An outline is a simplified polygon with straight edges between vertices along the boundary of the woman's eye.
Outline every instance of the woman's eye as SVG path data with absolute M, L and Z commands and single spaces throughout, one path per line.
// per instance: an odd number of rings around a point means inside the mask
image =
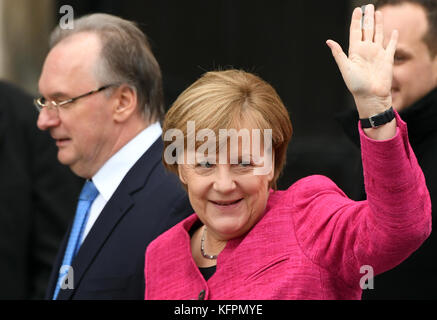
M 210 168 L 214 165 L 213 164 L 207 161 L 205 162 L 201 162 L 197 164 L 198 167 L 205 168 Z
M 405 62 L 408 58 L 407 56 L 399 54 L 395 54 L 394 59 L 394 63 L 396 64 L 400 64 Z
M 239 164 L 239 166 L 244 168 L 248 168 L 252 166 L 252 163 L 251 162 L 241 161 Z

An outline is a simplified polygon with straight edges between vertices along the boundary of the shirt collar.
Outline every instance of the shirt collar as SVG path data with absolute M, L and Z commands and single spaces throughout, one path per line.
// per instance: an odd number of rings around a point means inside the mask
M 125 145 L 106 162 L 93 177 L 92 179 L 101 196 L 103 197 L 105 201 L 109 201 L 115 191 L 127 173 L 139 159 L 162 134 L 162 129 L 159 122 L 156 122 L 142 131 L 134 138 Z

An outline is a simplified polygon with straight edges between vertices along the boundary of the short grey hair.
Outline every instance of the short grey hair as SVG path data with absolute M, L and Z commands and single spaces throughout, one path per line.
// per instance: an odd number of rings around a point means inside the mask
M 112 15 L 99 13 L 87 15 L 74 20 L 74 29 L 62 29 L 59 25 L 54 29 L 50 37 L 50 50 L 63 40 L 75 34 L 83 32 L 96 33 L 102 42 L 102 47 L 99 62 L 96 68 L 96 79 L 106 85 L 110 82 L 127 84 L 134 89 L 137 95 L 138 105 L 145 119 L 152 122 L 157 121 L 162 121 L 164 114 L 164 106 L 162 77 L 160 67 L 151 50 L 147 37 L 138 27 L 135 23 Z

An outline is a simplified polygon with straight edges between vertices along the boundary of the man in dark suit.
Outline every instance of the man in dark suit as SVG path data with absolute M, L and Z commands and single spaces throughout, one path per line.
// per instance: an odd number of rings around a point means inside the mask
M 114 16 L 103 14 L 94 14 L 74 20 L 74 30 L 56 28 L 51 36 L 50 51 L 47 55 L 39 82 L 39 89 L 42 97 L 35 102 L 40 110 L 37 125 L 42 130 L 49 130 L 58 147 L 58 158 L 60 162 L 70 167 L 75 174 L 88 180 L 80 198 L 75 218 L 60 250 L 49 285 L 46 298 L 51 299 L 144 299 L 144 262 L 146 245 L 157 236 L 193 212 L 187 197 L 176 176 L 165 171 L 161 160 L 163 148 L 160 121 L 164 115 L 161 73 L 159 66 L 152 53 L 146 37 L 133 23 Z
M 56 158 L 56 150 L 47 133 L 39 131 L 36 126 L 37 112 L 33 105 L 31 96 L 16 86 L 5 82 L 0 82 L 0 299 L 43 299 L 54 260 L 63 236 L 75 211 L 76 202 L 83 180 L 73 175 L 69 169 L 59 163 Z

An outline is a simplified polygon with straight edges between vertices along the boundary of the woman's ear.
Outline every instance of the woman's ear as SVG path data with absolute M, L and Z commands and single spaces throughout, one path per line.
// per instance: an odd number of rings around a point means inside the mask
M 126 85 L 122 85 L 117 89 L 116 93 L 116 99 L 114 102 L 114 113 L 113 111 L 114 119 L 118 122 L 123 122 L 130 118 L 130 116 L 136 112 L 142 112 L 139 110 L 137 110 L 137 97 L 136 90 L 131 87 Z
M 272 160 L 271 163 L 271 169 L 267 176 L 268 176 L 268 180 L 270 183 L 274 179 L 275 173 L 275 155 L 274 150 L 272 150 L 271 155 L 272 158 L 270 159 Z
M 185 185 L 187 185 L 186 180 L 185 174 L 184 170 L 185 171 L 183 167 L 185 165 L 181 164 L 178 164 L 177 169 L 178 167 L 178 175 L 181 182 Z

